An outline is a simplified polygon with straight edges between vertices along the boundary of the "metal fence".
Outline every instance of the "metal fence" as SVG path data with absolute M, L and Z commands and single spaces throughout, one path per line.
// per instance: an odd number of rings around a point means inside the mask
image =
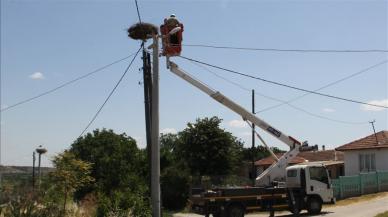
M 388 191 L 388 171 L 377 171 L 379 172 L 367 173 L 360 173 L 359 175 L 351 176 L 341 176 L 337 179 L 332 180 L 332 183 L 334 192 L 334 196 L 338 199 L 342 199 L 350 197 L 379 192 L 384 191 Z

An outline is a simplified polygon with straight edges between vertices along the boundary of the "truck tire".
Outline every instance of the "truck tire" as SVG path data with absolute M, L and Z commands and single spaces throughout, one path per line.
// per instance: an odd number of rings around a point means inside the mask
M 316 197 L 310 197 L 307 201 L 306 207 L 309 214 L 315 215 L 320 213 L 322 208 L 322 200 L 320 198 Z
M 227 215 L 229 217 L 244 217 L 245 213 L 245 208 L 238 204 L 233 204 L 229 206 L 227 212 L 228 210 Z
M 295 204 L 294 206 L 290 200 L 289 203 L 289 210 L 293 215 L 294 216 L 299 216 L 299 214 L 301 211 L 301 209 L 302 205 L 300 200 L 301 200 L 300 198 L 296 198 L 295 200 Z

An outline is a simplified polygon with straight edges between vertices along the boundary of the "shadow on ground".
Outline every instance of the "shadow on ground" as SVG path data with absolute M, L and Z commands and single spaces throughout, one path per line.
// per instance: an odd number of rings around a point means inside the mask
M 315 216 L 324 216 L 332 213 L 334 212 L 330 212 L 324 211 L 326 212 L 321 212 L 321 213 L 316 215 L 312 215 L 307 213 L 302 213 L 299 215 L 300 217 Z M 284 214 L 276 214 L 275 212 L 275 217 L 295 217 L 294 215 L 290 213 Z

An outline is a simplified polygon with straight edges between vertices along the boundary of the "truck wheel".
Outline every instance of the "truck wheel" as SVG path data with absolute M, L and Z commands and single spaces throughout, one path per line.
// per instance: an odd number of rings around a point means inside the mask
M 228 217 L 244 217 L 245 212 L 244 208 L 240 205 L 236 204 L 234 204 L 228 207 Z
M 289 203 L 289 210 L 292 214 L 293 213 L 294 216 L 298 216 L 301 211 L 301 204 L 300 199 L 296 198 L 298 199 L 295 199 L 295 204 L 294 206 L 290 200 Z
M 322 200 L 321 202 L 320 198 L 314 197 L 310 197 L 307 201 L 307 210 L 309 214 L 315 215 L 320 213 L 322 208 Z

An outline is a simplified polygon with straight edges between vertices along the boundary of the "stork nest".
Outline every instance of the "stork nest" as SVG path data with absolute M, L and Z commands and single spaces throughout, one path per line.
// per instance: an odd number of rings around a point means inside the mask
M 129 37 L 135 40 L 146 40 L 153 37 L 151 36 L 158 33 L 158 27 L 152 24 L 148 23 L 143 23 L 143 22 L 141 23 L 137 23 L 131 26 L 128 30 L 128 37 Z

